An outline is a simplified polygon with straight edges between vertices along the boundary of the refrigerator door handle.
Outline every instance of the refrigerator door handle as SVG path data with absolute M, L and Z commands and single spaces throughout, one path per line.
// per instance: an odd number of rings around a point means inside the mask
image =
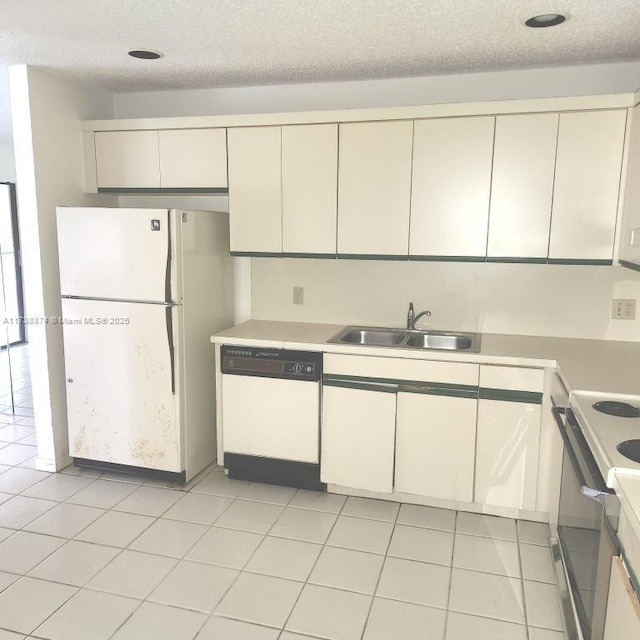
M 170 361 L 171 391 L 175 396 L 175 359 L 173 335 L 173 326 L 172 307 L 168 304 L 165 309 L 168 342 Z
M 172 241 L 171 228 L 171 210 L 167 210 L 167 255 L 165 277 L 165 302 L 170 305 L 172 301 L 171 278 L 172 253 L 171 250 Z

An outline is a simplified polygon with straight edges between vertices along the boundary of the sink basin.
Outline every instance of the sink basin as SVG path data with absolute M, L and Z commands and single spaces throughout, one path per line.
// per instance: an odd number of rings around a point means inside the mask
M 419 333 L 412 333 L 406 340 L 406 345 L 410 347 L 416 347 L 428 349 L 470 350 L 473 342 L 471 335 L 433 332 L 421 332 Z
M 354 329 L 348 327 L 346 332 L 341 332 L 340 340 L 335 340 L 335 342 L 366 345 L 381 346 L 392 346 L 402 344 L 406 339 L 406 332 L 402 330 L 395 330 L 373 329 L 360 328 Z M 330 342 L 334 342 L 333 338 Z
M 361 327 L 347 326 L 327 342 L 337 344 L 351 344 L 355 345 L 388 347 L 476 352 L 480 350 L 481 334 L 429 330 L 427 331 L 383 328 L 377 327 Z

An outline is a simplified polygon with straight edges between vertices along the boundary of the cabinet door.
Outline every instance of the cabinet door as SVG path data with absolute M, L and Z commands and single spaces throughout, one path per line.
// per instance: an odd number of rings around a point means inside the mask
M 558 121 L 558 114 L 498 115 L 496 122 L 489 223 L 488 257 L 507 258 L 547 258 L 548 252 Z
M 226 129 L 192 129 L 190 130 L 162 130 L 158 132 L 159 138 L 161 188 L 227 188 L 227 180 Z
M 109 132 L 95 132 L 95 141 L 97 180 L 98 188 L 160 188 L 160 177 L 158 131 L 111 131 Z
M 316 125 L 288 126 L 282 127 L 282 201 L 283 251 L 287 253 L 336 254 L 337 197 L 338 127 L 335 123 Z
M 281 183 L 281 127 L 252 127 L 228 129 L 228 166 L 230 233 L 230 251 L 278 253 L 282 252 L 282 206 Z
M 486 255 L 492 156 L 494 129 L 494 116 L 485 117 L 449 118 L 415 121 L 411 204 L 410 255 L 441 256 L 482 257 Z
M 622 231 L 620 246 L 620 259 L 640 266 L 640 105 L 630 110 L 628 127 L 630 128 L 629 135 L 629 154 L 627 168 L 627 179 L 625 185 L 625 192 L 623 212 Z
M 640 603 L 621 562 L 620 557 L 613 557 L 612 564 L 607 609 L 604 633 L 604 640 L 628 640 L 640 638 Z
M 626 110 L 607 111 L 571 113 L 560 113 L 556 169 L 552 212 L 549 259 L 612 260 L 626 119 Z
M 343 254 L 407 256 L 408 250 L 409 213 L 411 182 L 412 137 L 413 123 L 409 121 L 353 123 L 340 125 L 338 197 L 338 253 Z
M 540 405 L 536 404 L 480 399 L 478 405 L 477 440 L 475 482 L 475 502 L 504 507 L 531 510 L 535 510 L 541 409 Z
M 397 410 L 395 480 L 395 490 L 425 496 L 472 503 L 473 497 L 477 399 L 413 393 L 399 393 Z
M 396 394 L 392 393 L 329 386 L 325 384 L 323 388 L 323 404 L 321 466 L 321 480 L 326 483 L 390 494 L 393 488 L 394 443 L 395 431 Z

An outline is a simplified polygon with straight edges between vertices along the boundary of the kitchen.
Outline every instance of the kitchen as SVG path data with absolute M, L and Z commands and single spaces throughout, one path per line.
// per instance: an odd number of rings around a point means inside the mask
M 573 265 L 568 266 L 516 264 L 433 263 L 295 259 L 251 258 L 239 263 L 243 294 L 238 301 L 238 319 L 253 317 L 268 320 L 298 320 L 306 322 L 399 326 L 404 325 L 407 303 L 413 299 L 417 310 L 431 309 L 434 315 L 428 321 L 432 327 L 489 333 L 548 335 L 584 338 L 634 339 L 635 323 L 610 320 L 611 299 L 637 299 L 637 276 L 618 267 Z M 158 100 L 148 95 L 148 105 L 135 113 L 136 102 L 143 99 L 138 95 L 130 97 L 130 113 L 126 113 L 127 96 L 120 95 L 121 111 L 116 114 L 89 112 L 86 101 L 81 108 L 74 103 L 79 93 L 69 88 L 68 101 L 80 120 L 179 115 L 179 109 L 163 114 L 154 113 Z M 68 193 L 53 193 L 50 185 L 42 184 L 37 195 L 40 208 L 62 204 L 117 205 L 114 195 L 81 196 L 75 183 Z M 194 200 L 205 196 L 127 196 L 119 196 L 120 206 L 174 206 L 192 208 Z M 42 95 L 64 93 L 66 86 L 39 74 L 38 70 L 28 70 L 25 75 L 34 88 L 40 84 Z M 69 147 L 68 137 L 76 129 L 64 120 L 65 132 L 53 113 L 42 113 L 43 123 L 49 119 L 51 136 L 58 135 L 61 148 Z M 290 303 L 293 286 L 304 286 L 304 304 L 295 306 Z M 68 155 L 74 159 L 74 168 L 66 170 L 76 178 L 82 172 L 75 147 Z M 49 162 L 49 170 L 64 177 L 64 169 Z M 53 221 L 43 214 L 42 224 L 49 229 Z M 415 281 L 430 283 L 416 292 Z M 545 353 L 545 359 L 551 361 L 560 356 Z M 37 151 L 40 140 L 35 136 L 34 145 Z M 567 312 L 567 295 L 571 304 L 571 312 Z M 461 292 L 452 300 L 451 291 Z M 40 146 L 43 161 L 45 146 Z M 252 310 L 247 313 L 249 298 Z M 251 279 L 251 289 L 245 285 Z

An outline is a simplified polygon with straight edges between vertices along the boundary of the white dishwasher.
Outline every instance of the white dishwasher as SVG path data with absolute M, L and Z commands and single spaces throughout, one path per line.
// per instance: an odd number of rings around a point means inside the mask
M 320 482 L 320 382 L 322 375 L 322 353 L 279 349 L 222 345 L 221 351 L 222 394 L 222 446 L 224 454 L 224 465 L 232 478 L 311 489 L 322 490 L 326 487 Z

